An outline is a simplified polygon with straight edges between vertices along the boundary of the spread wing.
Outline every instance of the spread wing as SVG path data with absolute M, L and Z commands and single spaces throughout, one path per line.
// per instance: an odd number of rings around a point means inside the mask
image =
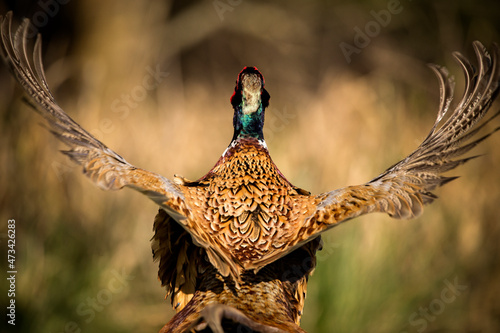
M 130 164 L 122 157 L 95 138 L 69 117 L 57 104 L 48 87 L 43 69 L 41 58 L 41 40 L 39 35 L 36 41 L 32 62 L 30 62 L 27 49 L 27 35 L 29 22 L 26 18 L 13 36 L 11 30 L 12 14 L 10 11 L 2 20 L 0 29 L 1 39 L 1 52 L 4 61 L 25 91 L 29 102 L 43 117 L 52 133 L 69 147 L 64 153 L 77 163 L 82 166 L 84 174 L 90 178 L 96 185 L 105 190 L 116 190 L 126 187 L 130 187 L 146 195 L 166 210 L 179 221 L 186 215 L 186 208 L 184 202 L 184 195 L 177 184 L 157 174 L 136 167 Z
M 362 185 L 351 186 L 314 196 L 316 208 L 296 229 L 294 236 L 287 240 L 286 248 L 272 253 L 252 263 L 254 268 L 258 269 L 280 258 L 313 239 L 323 232 L 339 224 L 364 214 L 379 212 L 385 213 L 394 218 L 407 219 L 419 216 L 426 205 L 431 203 L 437 198 L 432 191 L 457 177 L 442 176 L 447 172 L 475 157 L 462 157 L 469 151 L 500 128 L 495 129 L 483 135 L 479 134 L 486 124 L 498 115 L 500 111 L 479 125 L 499 91 L 500 70 L 498 62 L 499 54 L 498 45 L 493 45 L 491 56 L 480 42 L 474 42 L 474 47 L 479 63 L 478 72 L 462 54 L 453 53 L 465 73 L 466 84 L 463 97 L 449 117 L 445 118 L 449 110 L 454 91 L 454 80 L 448 77 L 447 69 L 434 65 L 430 66 L 438 77 L 440 86 L 440 104 L 437 118 L 429 134 L 416 150 L 404 159 L 394 165 L 374 179 Z
M 432 191 L 457 177 L 442 176 L 447 172 L 475 157 L 462 157 L 500 127 L 482 136 L 478 135 L 484 125 L 500 113 L 496 112 L 490 119 L 478 124 L 487 112 L 499 90 L 500 71 L 498 62 L 499 54 L 498 46 L 494 44 L 490 55 L 482 44 L 476 41 L 473 45 L 478 59 L 478 72 L 461 53 L 454 53 L 454 56 L 463 69 L 465 76 L 465 91 L 462 98 L 450 116 L 446 118 L 453 95 L 454 83 L 445 68 L 434 65 L 430 66 L 439 79 L 440 89 L 440 104 L 437 118 L 429 134 L 417 149 L 404 159 L 393 166 L 374 179 L 362 185 L 348 187 L 318 195 L 316 212 L 306 221 L 301 232 L 302 237 L 309 238 L 344 221 L 372 212 L 383 212 L 394 218 L 405 219 L 417 217 L 422 213 L 424 206 L 433 202 L 436 198 Z

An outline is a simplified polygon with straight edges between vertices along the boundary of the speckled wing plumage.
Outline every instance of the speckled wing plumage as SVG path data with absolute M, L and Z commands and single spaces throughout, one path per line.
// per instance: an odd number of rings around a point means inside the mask
M 374 179 L 363 185 L 346 187 L 316 196 L 317 209 L 313 215 L 306 220 L 302 228 L 298 230 L 296 241 L 300 244 L 319 233 L 340 223 L 364 214 L 375 212 L 383 212 L 394 218 L 405 219 L 417 217 L 422 213 L 424 206 L 433 202 L 436 198 L 432 191 L 457 177 L 443 177 L 443 173 L 451 170 L 475 157 L 461 157 L 500 128 L 496 128 L 483 136 L 478 137 L 479 132 L 490 120 L 499 115 L 499 111 L 481 124 L 478 124 L 485 115 L 499 91 L 500 70 L 498 45 L 494 44 L 490 55 L 482 44 L 476 41 L 473 45 L 478 59 L 479 68 L 477 72 L 467 59 L 459 53 L 454 53 L 454 56 L 463 69 L 465 76 L 465 90 L 462 98 L 451 115 L 446 118 L 453 97 L 454 81 L 448 77 L 447 69 L 434 65 L 430 66 L 438 77 L 440 86 L 440 105 L 436 121 L 429 134 L 419 147 L 407 157 L 390 168 Z

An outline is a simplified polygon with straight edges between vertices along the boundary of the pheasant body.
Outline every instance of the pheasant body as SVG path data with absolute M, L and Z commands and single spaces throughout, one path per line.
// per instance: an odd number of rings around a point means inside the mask
M 394 218 L 414 218 L 422 214 L 424 207 L 438 198 L 431 192 L 455 178 L 442 175 L 471 159 L 463 156 L 498 129 L 491 130 L 482 136 L 477 135 L 500 111 L 480 124 L 499 92 L 500 71 L 498 47 L 494 43 L 491 55 L 479 41 L 473 44 L 478 61 L 478 70 L 460 53 L 453 54 L 465 73 L 465 92 L 453 111 L 449 113 L 454 85 L 445 68 L 431 66 L 438 78 L 440 89 L 440 103 L 436 120 L 427 137 L 412 153 L 367 183 L 347 187 L 316 195 L 294 186 L 283 176 L 271 159 L 263 135 L 265 113 L 270 97 L 264 86 L 264 78 L 255 67 L 246 67 L 239 74 L 231 101 L 234 111 L 233 123 L 234 134 L 229 146 L 212 169 L 197 181 L 190 181 L 180 177 L 170 180 L 158 174 L 135 167 L 84 129 L 62 110 L 49 90 L 41 60 L 41 38 L 36 39 L 32 61 L 27 51 L 29 21 L 25 20 L 14 35 L 11 30 L 12 13 L 8 13 L 1 23 L 0 44 L 3 59 L 27 94 L 29 101 L 45 120 L 52 133 L 70 148 L 63 152 L 81 167 L 85 175 L 103 190 L 117 190 L 127 187 L 146 195 L 161 208 L 155 219 L 152 246 L 154 259 L 159 261 L 158 275 L 177 313 L 161 332 L 303 332 L 299 325 L 303 309 L 307 282 L 316 265 L 316 251 L 321 248 L 321 234 L 339 224 L 364 214 L 382 212 Z
M 180 238 L 172 233 L 167 237 L 160 230 L 169 227 L 168 215 L 161 210 L 155 221 L 154 254 L 160 261 L 160 277 L 164 276 L 163 263 L 171 262 L 168 269 L 171 273 L 186 257 L 197 263 L 185 264 L 178 272 L 182 286 L 172 283 L 172 276 L 161 280 L 172 295 L 172 303 L 178 312 L 177 318 L 183 318 L 184 325 L 188 325 L 199 317 L 199 311 L 191 311 L 194 303 L 200 309 L 211 303 L 225 304 L 240 310 L 258 322 L 283 323 L 291 325 L 287 330 L 298 331 L 303 307 L 307 280 L 315 265 L 315 253 L 320 243 L 320 237 L 271 265 L 258 267 L 253 264 L 279 251 L 293 238 L 299 222 L 306 216 L 313 214 L 315 209 L 314 200 L 310 193 L 294 186 L 287 180 L 272 161 L 262 134 L 264 104 L 260 95 L 264 83 L 260 73 L 251 67 L 241 71 L 232 99 L 233 105 L 237 99 L 242 98 L 235 107 L 234 127 L 235 133 L 229 146 L 212 169 L 197 181 L 179 180 L 180 187 L 190 214 L 186 220 L 179 222 L 188 228 L 196 230 L 197 239 L 217 246 L 204 249 L 208 260 L 200 260 L 204 256 L 200 253 L 193 258 L 192 254 L 201 243 L 193 244 L 180 258 L 176 256 L 184 250 L 161 251 L 166 247 L 159 244 L 167 239 L 174 240 Z M 253 94 L 250 101 L 255 107 L 246 107 L 244 94 L 238 97 L 239 82 L 244 82 L 249 78 L 263 82 L 256 85 L 259 95 Z M 291 277 L 295 274 L 289 270 L 296 262 L 306 263 L 306 267 L 298 270 L 300 276 Z M 203 276 L 202 280 L 187 282 L 185 276 Z M 189 267 L 198 267 L 198 273 L 188 272 Z M 304 257 L 297 262 L 298 255 Z
M 248 265 L 256 260 L 260 259 L 270 252 L 282 248 L 300 216 L 304 213 L 312 214 L 314 207 L 311 202 L 310 197 L 289 183 L 273 163 L 264 144 L 253 138 L 244 138 L 236 141 L 229 147 L 214 168 L 205 176 L 198 181 L 187 185 L 186 201 L 188 205 L 197 207 L 193 222 L 205 229 L 207 234 L 212 234 L 221 249 L 225 247 L 230 249 L 231 260 L 241 265 L 243 269 L 248 269 Z M 279 233 L 281 238 L 273 237 Z

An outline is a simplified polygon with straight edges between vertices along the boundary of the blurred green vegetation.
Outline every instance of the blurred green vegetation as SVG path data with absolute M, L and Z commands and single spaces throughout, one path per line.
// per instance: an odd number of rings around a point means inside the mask
M 387 9 L 393 1 L 219 1 L 227 5 L 225 12 L 215 10 L 214 1 L 119 0 L 74 2 L 43 8 L 38 1 L 7 1 L 0 4 L 1 14 L 12 8 L 18 19 L 23 16 L 35 19 L 44 39 L 44 62 L 49 83 L 60 105 L 75 119 L 130 162 L 169 177 L 177 173 L 194 180 L 209 170 L 229 143 L 232 133 L 232 112 L 229 101 L 237 73 L 246 65 L 256 66 L 263 72 L 271 99 L 265 131 L 274 161 L 292 183 L 316 193 L 367 181 L 404 156 L 420 143 L 433 123 L 438 104 L 438 84 L 425 63 L 432 62 L 447 66 L 457 79 L 457 96 L 464 82 L 450 52 L 459 50 L 475 61 L 471 44 L 476 38 L 488 46 L 500 39 L 500 1 L 400 1 L 400 11 L 371 32 L 370 42 L 347 62 L 340 48 L 342 42 L 354 45 L 355 29 L 376 28 L 373 14 Z M 0 239 L 4 251 L 7 219 L 16 219 L 17 281 L 17 332 L 100 332 L 156 332 L 174 315 L 156 277 L 157 265 L 152 262 L 150 244 L 156 205 L 130 190 L 110 193 L 97 190 L 58 150 L 64 147 L 39 125 L 42 119 L 22 103 L 18 90 L 3 65 L 0 69 Z M 500 135 L 496 134 L 474 151 L 484 155 L 451 173 L 462 177 L 436 192 L 441 198 L 414 221 L 397 221 L 381 215 L 361 217 L 324 234 L 325 245 L 309 287 L 302 327 L 311 332 L 500 332 L 500 219 L 497 212 L 500 199 Z M 140 89 L 151 71 L 162 72 L 153 89 Z M 449 283 L 466 286 L 451 297 Z

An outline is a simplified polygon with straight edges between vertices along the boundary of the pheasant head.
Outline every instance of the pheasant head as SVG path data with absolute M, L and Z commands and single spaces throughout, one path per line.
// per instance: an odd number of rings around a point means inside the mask
M 264 79 L 262 75 L 256 67 L 246 67 L 240 72 L 236 83 L 235 90 L 231 98 L 231 103 L 234 109 L 234 115 L 233 122 L 234 130 L 233 141 L 239 138 L 252 137 L 260 140 L 264 140 L 263 135 L 263 130 L 265 109 L 269 104 L 270 95 L 264 88 Z

